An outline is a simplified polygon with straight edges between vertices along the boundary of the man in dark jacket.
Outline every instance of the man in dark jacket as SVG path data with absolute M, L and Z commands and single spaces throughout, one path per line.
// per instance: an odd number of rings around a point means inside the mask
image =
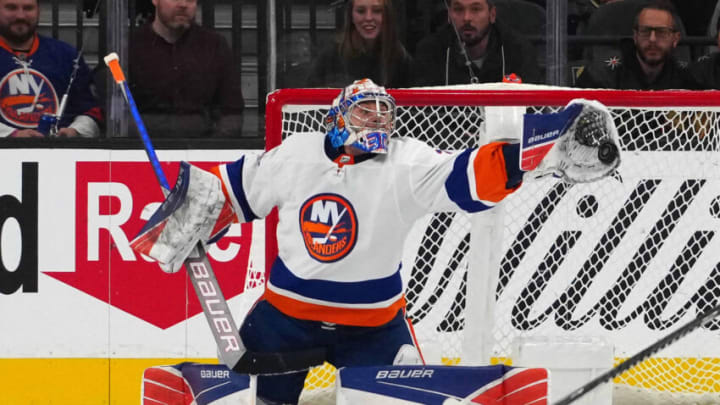
M 226 40 L 217 32 L 195 24 L 197 0 L 153 0 L 156 10 L 154 20 L 139 28 L 131 38 L 129 72 L 131 88 L 150 134 L 155 137 L 193 138 L 198 137 L 240 137 L 244 104 L 237 66 L 233 65 L 231 50 Z
M 651 90 L 676 89 L 698 89 L 702 88 L 698 82 L 692 78 L 687 69 L 674 58 L 673 52 L 680 40 L 681 35 L 677 27 L 672 6 L 662 1 L 657 1 L 642 8 L 635 18 L 633 29 L 633 41 L 625 40 L 621 43 L 619 54 L 606 59 L 591 62 L 576 81 L 576 87 Z
M 479 82 L 500 82 L 513 73 L 526 83 L 542 83 L 542 77 L 534 48 L 528 41 L 521 39 L 513 32 L 496 22 L 496 10 L 493 0 L 447 0 L 450 25 L 420 41 L 417 45 L 413 71 L 413 83 L 417 86 L 460 84 Z

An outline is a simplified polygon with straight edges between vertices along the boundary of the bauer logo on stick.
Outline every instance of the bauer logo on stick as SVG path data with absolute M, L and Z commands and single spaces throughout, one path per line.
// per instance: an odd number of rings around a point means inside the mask
M 321 262 L 333 262 L 341 259 L 351 252 L 357 239 L 358 224 L 354 208 L 346 199 L 339 195 L 333 194 L 320 194 L 310 198 L 301 206 L 299 220 L 304 243 L 310 256 Z

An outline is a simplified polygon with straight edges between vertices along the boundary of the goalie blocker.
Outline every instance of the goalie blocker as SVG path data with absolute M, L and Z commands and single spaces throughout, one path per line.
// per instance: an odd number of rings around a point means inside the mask
M 131 243 L 133 249 L 158 261 L 164 272 L 175 273 L 182 267 L 183 262 L 198 242 L 209 243 L 221 239 L 233 221 L 234 214 L 229 202 L 225 200 L 219 178 L 186 162 L 181 162 L 178 178 L 174 187 L 160 207 L 151 217 Z

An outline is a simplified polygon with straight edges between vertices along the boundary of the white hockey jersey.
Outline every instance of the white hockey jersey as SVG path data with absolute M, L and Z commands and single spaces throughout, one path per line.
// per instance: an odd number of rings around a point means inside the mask
M 291 136 L 276 148 L 263 154 L 247 154 L 235 162 L 216 167 L 211 171 L 221 178 L 224 190 L 240 222 L 244 222 L 267 216 L 274 207 L 278 207 L 279 221 L 277 231 L 278 255 L 271 269 L 264 298 L 284 313 L 297 318 L 360 326 L 376 326 L 386 323 L 404 306 L 403 285 L 400 274 L 402 247 L 407 233 L 415 220 L 426 213 L 438 211 L 480 211 L 491 207 L 519 186 L 507 188 L 508 175 L 502 143 L 485 145 L 481 148 L 451 153 L 435 150 L 418 140 L 393 138 L 387 154 L 367 156 L 359 162 L 331 147 L 322 133 L 304 133 Z

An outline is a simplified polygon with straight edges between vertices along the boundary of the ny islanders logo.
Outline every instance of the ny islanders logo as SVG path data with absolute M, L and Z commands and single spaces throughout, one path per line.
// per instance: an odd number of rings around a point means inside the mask
M 38 71 L 30 68 L 24 69 L 20 68 L 13 71 L 4 76 L 0 84 L 0 113 L 7 122 L 22 128 L 35 128 L 43 114 L 55 114 L 58 109 L 59 102 L 56 92 L 48 78 Z
M 301 233 L 308 252 L 313 258 L 321 262 L 334 262 L 346 256 L 353 248 L 357 238 L 358 226 L 356 214 L 353 207 L 344 197 L 334 194 L 320 194 L 310 198 L 301 206 L 299 218 Z

